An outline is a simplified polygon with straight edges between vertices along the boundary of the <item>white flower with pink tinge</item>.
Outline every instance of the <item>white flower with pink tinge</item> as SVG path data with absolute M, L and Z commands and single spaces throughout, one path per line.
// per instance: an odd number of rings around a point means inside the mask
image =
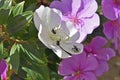
M 52 49 L 54 53 L 55 53 L 61 58 L 65 58 L 69 57 L 73 54 L 80 54 L 83 50 L 83 45 L 79 43 L 76 43 L 76 41 L 79 37 L 80 36 L 78 31 L 74 28 L 74 24 L 73 24 L 70 22 L 66 22 L 61 20 L 62 15 L 61 12 L 55 9 L 52 9 L 48 7 L 40 6 L 41 7 L 37 9 L 34 14 L 34 22 L 36 27 L 39 31 L 38 36 L 40 40 L 44 45 L 50 49 Z

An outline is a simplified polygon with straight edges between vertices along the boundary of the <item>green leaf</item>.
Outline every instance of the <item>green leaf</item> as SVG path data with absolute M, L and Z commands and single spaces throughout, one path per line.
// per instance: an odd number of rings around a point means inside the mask
M 27 72 L 22 68 L 24 67 L 20 66 L 19 69 L 18 73 L 19 77 L 25 79 L 27 76 Z
M 29 26 L 29 36 L 32 38 L 37 38 L 38 40 L 38 31 L 35 26 L 33 22 L 31 22 Z M 39 42 L 40 42 L 40 41 L 39 40 Z
M 37 42 L 33 41 L 28 41 L 28 43 L 27 44 L 23 44 L 24 50 L 25 48 L 28 52 L 29 50 L 29 55 L 30 55 L 36 59 L 38 60 L 39 58 L 40 63 L 45 64 L 46 64 L 47 60 L 46 59 L 46 55 L 43 53 L 45 53 L 45 49 L 43 45 L 39 45 L 40 43 L 36 41 Z
M 7 10 L 2 10 L 4 9 L 0 10 L 0 25 L 5 24 L 7 21 L 10 14 L 10 10 L 9 9 Z
M 33 12 L 31 11 L 25 11 L 27 12 L 23 12 L 22 15 L 23 16 L 25 17 L 28 22 L 30 22 L 32 20 L 33 16 Z
M 1 1 L 0 2 L 0 9 L 10 9 L 10 8 L 12 5 L 12 0 L 3 0 Z
M 25 1 L 24 1 L 20 3 L 15 6 L 13 10 L 13 16 L 15 16 L 23 13 L 23 10 Z
M 15 54 L 16 48 L 17 50 L 17 46 L 18 45 L 14 44 L 11 49 L 10 52 L 10 56 L 14 54 Z
M 19 54 L 20 50 L 19 49 L 19 45 L 18 44 L 14 44 L 11 49 L 10 54 L 10 62 L 14 71 L 16 72 L 14 73 L 18 73 L 19 66 L 20 62 L 20 58 Z
M 3 43 L 0 43 L 0 59 L 2 59 L 3 49 Z
M 40 74 L 41 75 L 40 80 L 50 80 L 49 72 L 46 61 L 46 57 L 43 55 L 46 55 L 42 53 L 45 51 L 41 49 L 35 45 L 31 45 L 35 43 L 30 44 L 32 43 L 26 45 L 25 43 L 23 47 L 22 45 L 22 49 L 20 55 L 21 62 L 21 66 L 28 68 Z
M 17 16 L 16 16 L 13 18 L 12 19 L 8 24 L 8 27 L 7 25 L 8 29 L 7 27 L 8 31 L 12 34 L 15 33 L 22 29 L 28 22 L 24 16 L 19 15 Z
M 25 80 L 44 80 L 44 78 L 42 78 L 42 75 L 34 71 L 27 68 L 24 68 L 24 69 L 27 73 L 27 79 Z
M 0 0 L 0 9 L 4 4 L 5 0 Z

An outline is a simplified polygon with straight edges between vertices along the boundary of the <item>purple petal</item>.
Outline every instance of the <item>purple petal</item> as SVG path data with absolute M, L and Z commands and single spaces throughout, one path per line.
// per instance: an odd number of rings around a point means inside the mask
M 65 75 L 64 80 L 76 80 L 76 77 L 74 76 L 66 76 Z
M 86 60 L 86 53 L 84 53 L 77 55 L 73 55 L 72 57 L 68 58 L 62 60 L 59 66 L 58 73 L 63 76 L 68 75 L 75 73 L 81 68 L 83 67 Z
M 112 39 L 114 36 L 114 29 L 115 29 L 112 23 L 112 21 L 109 21 L 103 24 L 104 28 L 103 33 L 104 31 L 105 36 L 109 39 Z
M 72 0 L 72 15 L 76 16 L 74 15 L 76 15 L 78 10 L 81 6 L 81 1 L 83 0 Z
M 100 23 L 99 16 L 96 14 L 95 13 L 92 17 L 88 18 L 84 18 L 83 21 L 84 23 L 82 27 L 82 31 L 87 34 L 91 34 L 92 33 L 94 29 L 98 27 Z
M 7 67 L 6 61 L 5 60 L 1 60 L 0 63 L 0 75 L 1 75 L 6 71 Z
M 102 0 L 102 7 L 103 15 L 109 19 L 112 20 L 114 20 L 118 18 L 118 12 L 120 11 L 116 10 L 115 11 L 115 6 L 112 0 Z
M 80 9 L 78 12 L 79 18 L 84 17 L 91 17 L 97 10 L 98 6 L 96 0 L 81 0 L 84 2 L 82 3 L 83 5 L 84 6 L 82 10 Z
M 6 69 L 1 76 L 1 80 L 7 80 L 7 67 Z
M 73 58 L 76 59 L 76 65 L 80 64 L 79 65 L 79 69 L 82 69 L 85 65 L 85 64 L 87 57 L 85 52 L 82 53 L 78 55 L 74 55 L 77 56 Z
M 58 73 L 59 74 L 63 76 L 72 74 L 76 72 L 76 68 L 72 59 L 73 58 L 68 58 L 63 60 L 62 60 L 59 66 Z
M 83 71 L 92 71 L 97 69 L 98 67 L 98 62 L 95 57 L 91 54 L 90 54 L 87 59 L 84 67 Z
M 102 75 L 109 70 L 109 67 L 107 62 L 105 61 L 99 61 L 99 67 L 95 72 L 96 76 L 101 76 Z
M 107 61 L 111 59 L 111 58 L 115 56 L 115 53 L 113 49 L 109 48 L 104 48 L 97 51 L 97 57 L 99 60 L 103 60 Z
M 61 11 L 64 15 L 70 13 L 72 9 L 71 4 L 72 6 L 72 0 L 64 0 L 60 1 L 53 1 L 50 5 L 51 8 L 55 8 Z M 62 6 L 61 7 L 61 5 L 62 5 Z
M 85 72 L 80 80 L 97 80 L 97 79 L 94 73 L 92 72 Z
M 98 37 L 93 38 L 89 45 L 87 45 L 93 49 L 97 49 L 101 48 L 106 45 L 107 41 L 106 39 L 100 36 L 96 36 Z

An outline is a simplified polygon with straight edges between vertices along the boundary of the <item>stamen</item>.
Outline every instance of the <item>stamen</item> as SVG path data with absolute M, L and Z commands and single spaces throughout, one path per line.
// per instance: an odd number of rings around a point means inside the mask
M 53 28 L 52 30 L 52 33 L 55 34 L 56 34 L 56 32 Z
M 58 33 L 57 32 L 58 29 L 59 31 L 60 27 L 55 27 L 50 31 L 54 34 Z
M 60 45 L 60 41 L 56 41 L 56 45 L 60 46 L 58 45 Z
M 78 51 L 79 53 L 79 50 L 74 44 L 72 50 L 77 53 Z

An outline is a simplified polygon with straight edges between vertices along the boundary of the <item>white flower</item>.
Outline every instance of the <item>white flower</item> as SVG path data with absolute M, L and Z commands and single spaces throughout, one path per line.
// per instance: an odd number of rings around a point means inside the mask
M 55 53 L 61 58 L 65 58 L 69 57 L 73 54 L 79 54 L 81 53 L 83 49 L 83 45 L 79 43 L 76 43 L 76 42 L 79 37 L 80 36 L 78 31 L 74 28 L 74 25 L 70 22 L 65 22 L 61 20 L 62 15 L 61 12 L 55 9 L 50 9 L 49 7 L 39 6 L 41 7 L 37 9 L 34 14 L 34 22 L 36 27 L 39 31 L 38 36 L 41 42 L 50 49 L 52 49 L 54 53 Z

